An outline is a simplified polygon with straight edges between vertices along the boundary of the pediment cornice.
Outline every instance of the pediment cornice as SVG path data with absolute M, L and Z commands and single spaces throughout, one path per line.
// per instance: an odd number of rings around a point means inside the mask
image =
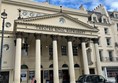
M 17 20 L 14 21 L 17 23 L 27 24 L 31 24 L 36 25 L 32 23 L 28 23 L 28 21 L 33 21 L 43 19 L 51 18 L 55 17 L 62 16 L 71 20 L 72 21 L 82 25 L 88 28 L 94 30 L 92 31 L 97 31 L 99 30 L 90 25 L 79 20 L 68 15 L 69 14 L 61 13 L 60 12 L 55 14 L 50 14 L 41 16 L 33 17 L 26 18 Z

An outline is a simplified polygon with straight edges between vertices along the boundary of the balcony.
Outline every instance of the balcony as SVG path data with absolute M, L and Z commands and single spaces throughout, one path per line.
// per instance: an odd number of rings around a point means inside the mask
M 118 62 L 118 57 L 102 57 L 101 60 L 101 62 Z

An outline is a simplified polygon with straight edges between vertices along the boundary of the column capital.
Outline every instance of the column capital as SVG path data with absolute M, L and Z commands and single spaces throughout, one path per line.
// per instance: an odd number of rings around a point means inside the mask
M 67 41 L 72 41 L 72 37 L 68 36 L 66 37 Z
M 51 35 L 51 37 L 53 40 L 57 40 L 58 38 L 58 36 L 56 35 Z
M 95 43 L 98 43 L 99 39 L 100 38 L 95 38 L 91 40 Z
M 41 38 L 41 34 L 34 34 L 35 38 L 36 39 L 40 39 Z
M 22 38 L 22 32 L 17 32 L 16 34 L 16 38 Z

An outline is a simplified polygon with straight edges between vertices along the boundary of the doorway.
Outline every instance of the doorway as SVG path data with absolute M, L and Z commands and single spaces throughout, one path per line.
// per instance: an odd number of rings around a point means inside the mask
M 41 83 L 43 83 L 43 70 L 41 70 Z
M 62 78 L 62 80 L 63 78 L 62 83 L 69 83 L 70 81 L 69 71 L 67 70 L 62 70 L 62 76 L 63 74 Z
M 53 70 L 49 70 L 49 83 L 53 83 Z
M 0 83 L 9 83 L 9 72 L 7 71 L 5 72 L 0 72 Z
M 90 70 L 89 68 L 90 74 L 95 74 L 95 69 L 94 68 L 90 68 Z

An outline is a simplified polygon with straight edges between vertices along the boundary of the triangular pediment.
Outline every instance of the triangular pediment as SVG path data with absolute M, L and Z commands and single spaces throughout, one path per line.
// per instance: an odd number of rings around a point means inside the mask
M 62 13 L 59 13 L 55 14 L 51 14 L 42 16 L 27 18 L 14 21 L 17 23 L 28 24 L 39 25 L 43 25 L 57 27 L 63 27 L 77 29 L 86 30 L 95 31 L 99 31 L 97 29 L 93 27 L 88 24 L 81 21 L 76 18 L 74 18 L 66 14 Z

